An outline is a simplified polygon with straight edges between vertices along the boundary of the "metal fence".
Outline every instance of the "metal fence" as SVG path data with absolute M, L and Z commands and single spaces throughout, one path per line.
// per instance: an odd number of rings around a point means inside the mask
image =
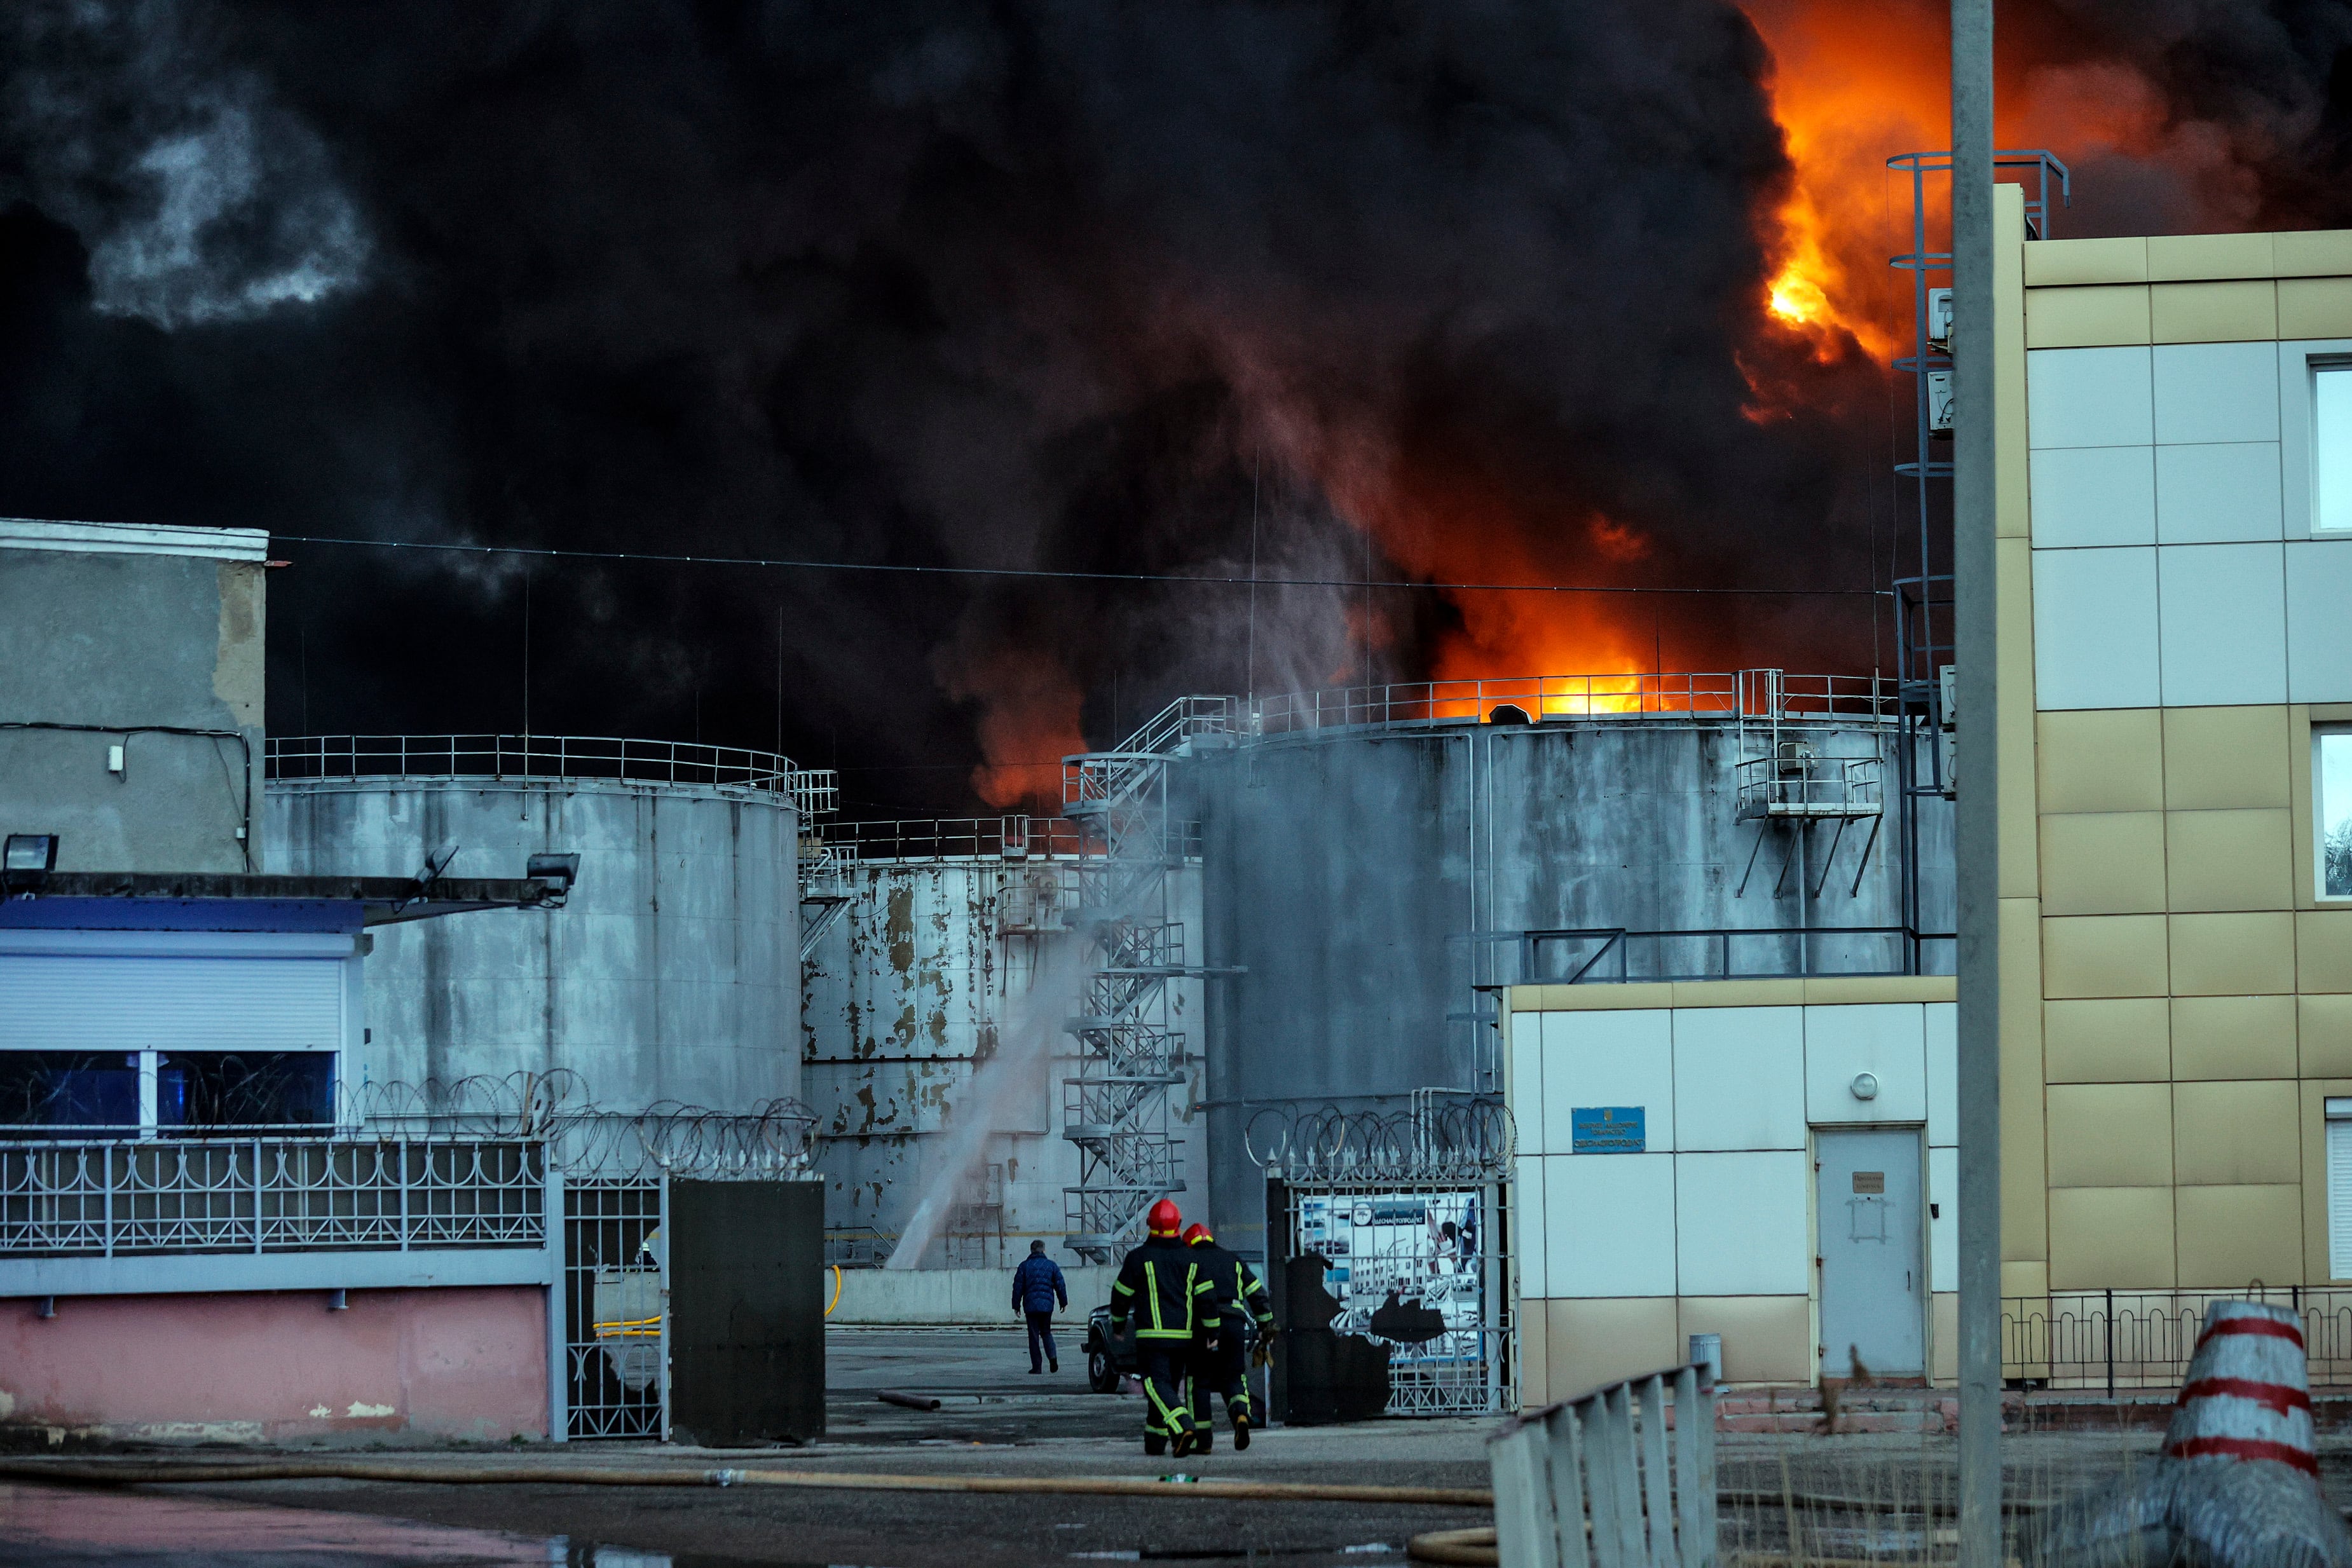
M 1950 933 L 1916 932 L 1902 926 L 1792 926 L 1660 930 L 1610 928 L 1538 930 L 1494 934 L 1490 940 L 1516 942 L 1520 947 L 1518 984 L 1586 984 L 1716 979 L 1949 973 L 1957 938 Z
M 1513 1420 L 1488 1440 L 1499 1559 L 1516 1568 L 1592 1563 L 1593 1568 L 1714 1568 L 1720 1559 L 1713 1387 L 1708 1368 L 1686 1365 L 1614 1384 Z
M 1327 1261 L 1325 1286 L 1341 1308 L 1329 1325 L 1339 1334 L 1360 1334 L 1390 1347 L 1390 1415 L 1426 1416 L 1502 1413 L 1517 1407 L 1517 1329 L 1511 1307 L 1516 1221 L 1512 1177 L 1515 1141 L 1508 1110 L 1492 1099 L 1420 1090 L 1402 1113 L 1345 1112 L 1333 1107 L 1262 1106 L 1245 1125 L 1246 1148 L 1272 1183 L 1279 1178 L 1283 1212 L 1267 1216 L 1284 1257 L 1320 1254 Z
M 2352 1387 L 2352 1289 L 2253 1287 L 2201 1290 L 2073 1291 L 2002 1300 L 2003 1376 L 2054 1389 L 2104 1393 L 2177 1389 L 2185 1376 L 2210 1304 L 2221 1300 L 2251 1300 L 2290 1308 L 2302 1321 L 2312 1385 Z
M 256 1138 L 0 1144 L 0 1256 L 62 1258 L 166 1254 L 394 1250 L 545 1245 L 546 1147 L 539 1141 Z
M 741 789 L 789 796 L 804 817 L 829 813 L 838 808 L 837 777 L 830 769 L 800 769 L 781 754 L 751 749 L 635 738 L 531 735 L 453 735 L 446 736 L 301 736 L 268 737 L 266 749 L 267 776 L 273 780 L 330 780 L 368 778 L 458 778 L 598 779 Z

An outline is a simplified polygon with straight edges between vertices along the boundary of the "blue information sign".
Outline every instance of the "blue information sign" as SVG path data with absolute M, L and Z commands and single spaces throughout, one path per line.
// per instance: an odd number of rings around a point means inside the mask
M 1645 1107 L 1572 1107 L 1571 1112 L 1572 1153 L 1578 1154 L 1632 1154 L 1646 1152 Z

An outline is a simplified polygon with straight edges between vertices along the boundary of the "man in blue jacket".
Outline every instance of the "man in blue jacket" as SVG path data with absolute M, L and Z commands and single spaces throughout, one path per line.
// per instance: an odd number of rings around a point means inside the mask
M 1057 1304 L 1066 1310 L 1067 1297 L 1063 1272 L 1046 1254 L 1045 1240 L 1032 1240 L 1030 1254 L 1016 1270 L 1013 1280 L 1012 1304 L 1014 1312 L 1026 1318 L 1031 1375 L 1039 1375 L 1047 1368 L 1058 1373 L 1058 1354 L 1052 1332 L 1052 1318 Z

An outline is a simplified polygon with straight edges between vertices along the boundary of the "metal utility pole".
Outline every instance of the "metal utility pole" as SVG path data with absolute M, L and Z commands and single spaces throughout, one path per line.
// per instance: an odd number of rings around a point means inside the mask
M 1958 777 L 1956 793 L 1959 1295 L 1959 1568 L 2002 1568 L 2000 1444 L 2000 1029 L 1996 620 L 1992 0 L 1952 0 L 1952 231 L 1954 417 L 1953 548 Z

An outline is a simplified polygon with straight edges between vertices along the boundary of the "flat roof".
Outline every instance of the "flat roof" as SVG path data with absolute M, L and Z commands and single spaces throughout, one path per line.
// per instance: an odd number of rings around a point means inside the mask
M 268 558 L 268 533 L 262 529 L 16 518 L 0 518 L 0 549 L 35 549 L 76 553 L 172 555 L 262 564 Z
M 325 911 L 339 908 L 341 919 L 329 918 L 329 925 L 355 928 L 492 908 L 561 908 L 564 896 L 552 883 L 534 879 L 441 878 L 423 884 L 411 878 L 389 876 L 312 876 L 226 873 L 46 873 L 37 889 L 16 891 L 0 902 L 0 928 L 311 929 Z

